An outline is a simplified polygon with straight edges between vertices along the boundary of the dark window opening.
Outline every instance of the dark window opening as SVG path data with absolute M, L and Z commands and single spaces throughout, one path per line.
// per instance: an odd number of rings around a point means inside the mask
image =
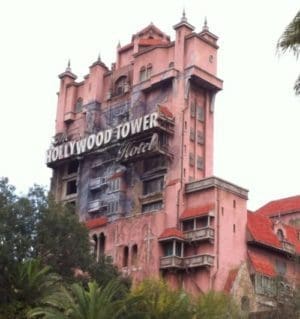
M 282 230 L 280 229 L 278 229 L 277 232 L 277 236 L 280 241 L 283 241 L 284 239 L 284 235 Z
M 202 228 L 207 227 L 208 221 L 208 217 L 200 217 L 202 218 L 197 218 L 196 221 L 196 228 L 198 229 Z
M 76 194 L 77 192 L 77 185 L 76 180 L 70 180 L 72 181 L 68 181 L 67 184 L 66 191 L 66 195 Z
M 237 232 L 236 231 L 236 226 L 237 225 L 233 224 L 233 233 Z
M 152 66 L 153 65 L 149 64 L 147 66 L 146 76 L 148 80 L 151 76 L 152 74 Z
M 95 258 L 97 257 L 98 241 L 97 236 L 95 235 L 92 236 L 93 244 L 93 254 Z
M 142 81 L 146 80 L 146 68 L 143 66 L 140 70 L 140 81 Z
M 189 231 L 194 230 L 194 220 L 192 219 L 193 220 L 189 220 L 183 221 L 182 227 L 183 225 L 183 231 Z
M 233 200 L 233 208 L 236 208 L 236 200 Z
M 176 256 L 181 257 L 182 251 L 182 246 L 181 242 L 177 242 L 176 240 L 175 250 L 175 254 Z
M 149 180 L 148 181 L 144 181 L 143 188 L 143 194 L 145 195 L 157 192 L 161 192 L 163 190 L 164 182 L 164 178 L 163 176 L 158 178 Z
M 142 206 L 142 212 L 144 213 L 154 211 L 160 210 L 162 207 L 162 201 L 157 201 L 159 202 L 156 202 L 145 204 Z
M 172 256 L 173 254 L 173 242 L 171 241 L 172 242 L 168 242 L 164 244 L 163 248 L 164 252 L 164 256 Z
M 127 84 L 127 77 L 125 76 L 121 76 L 123 77 L 120 77 L 116 83 L 115 88 L 115 95 L 121 95 L 125 93 Z
M 128 246 L 125 246 L 123 250 L 123 267 L 127 267 L 128 266 L 128 262 L 129 252 Z
M 158 156 L 150 158 L 144 160 L 144 172 L 150 171 L 153 170 L 163 168 L 166 166 L 166 158 L 163 156 Z
M 79 165 L 79 162 L 76 160 L 71 162 L 68 165 L 67 170 L 67 174 L 69 175 L 75 173 L 77 173 Z
M 241 299 L 241 310 L 244 311 L 248 312 L 250 308 L 250 304 L 249 297 L 247 296 L 243 296 Z
M 105 250 L 105 243 L 106 239 L 104 234 L 102 232 L 99 237 L 99 256 L 104 256 Z
M 176 256 L 181 257 L 182 255 L 182 246 L 181 242 L 176 241 L 174 247 L 174 241 L 170 241 L 166 243 L 164 243 L 163 248 L 164 256 Z M 174 250 L 175 247 L 175 252 Z
M 83 99 L 82 98 L 78 98 L 75 105 L 75 112 L 78 113 L 82 111 L 83 101 Z
M 133 266 L 137 266 L 138 262 L 138 248 L 136 244 L 135 243 L 132 247 L 131 262 L 131 263 Z

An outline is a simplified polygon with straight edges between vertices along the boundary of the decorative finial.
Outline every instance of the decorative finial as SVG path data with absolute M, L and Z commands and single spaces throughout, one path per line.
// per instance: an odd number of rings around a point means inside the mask
M 71 72 L 71 62 L 69 58 L 68 60 L 68 64 L 67 65 L 66 72 Z
M 119 39 L 117 47 L 119 50 L 121 48 L 121 44 Z
M 205 16 L 203 28 L 203 31 L 208 31 L 209 30 L 207 22 L 207 17 Z
M 101 57 L 100 52 L 99 52 L 97 60 L 97 62 L 101 62 Z
M 184 22 L 186 22 L 187 21 L 185 9 L 184 7 L 183 9 L 181 21 Z

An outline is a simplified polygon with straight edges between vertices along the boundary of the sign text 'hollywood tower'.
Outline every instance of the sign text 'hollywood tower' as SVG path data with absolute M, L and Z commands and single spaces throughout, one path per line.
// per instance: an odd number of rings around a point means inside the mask
M 121 124 L 115 127 L 100 131 L 98 133 L 92 134 L 78 140 L 72 140 L 61 144 L 56 146 L 52 146 L 46 153 L 46 163 L 48 164 L 60 160 L 68 158 L 74 155 L 79 155 L 83 153 L 91 151 L 107 145 L 112 142 L 113 135 L 116 141 L 120 140 L 148 130 L 158 126 L 157 120 L 158 116 L 157 112 L 155 112 Z

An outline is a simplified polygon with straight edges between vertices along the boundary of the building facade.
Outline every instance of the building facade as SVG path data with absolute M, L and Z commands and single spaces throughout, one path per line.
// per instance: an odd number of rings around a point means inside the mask
M 79 82 L 69 66 L 60 76 L 55 137 L 46 155 L 47 165 L 53 169 L 51 189 L 56 199 L 74 205 L 80 220 L 85 222 L 90 231 L 95 258 L 105 255 L 110 257 L 123 273 L 132 277 L 135 282 L 147 277 L 157 277 L 161 275 L 175 287 L 183 288 L 194 294 L 215 290 L 228 290 L 241 299 L 248 294 L 245 287 L 255 295 L 252 272 L 257 270 L 252 262 L 260 253 L 257 241 L 249 239 L 253 234 L 247 211 L 248 190 L 213 176 L 213 141 L 214 101 L 217 92 L 222 89 L 222 81 L 217 76 L 217 37 L 210 32 L 205 22 L 201 32 L 196 32 L 183 13 L 181 21 L 174 26 L 174 40 L 152 24 L 132 36 L 131 43 L 124 46 L 118 45 L 116 62 L 109 68 L 99 59 L 93 63 L 83 81 Z M 248 302 L 252 308 L 259 309 L 254 297 Z M 239 273 L 244 273 L 242 282 Z M 237 287 L 244 287 L 242 293 Z M 271 223 L 268 217 L 262 216 Z

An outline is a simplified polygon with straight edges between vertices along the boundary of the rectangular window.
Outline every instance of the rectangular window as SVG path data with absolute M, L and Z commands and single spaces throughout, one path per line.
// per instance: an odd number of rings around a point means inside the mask
M 75 161 L 72 161 L 68 164 L 67 169 L 67 173 L 68 175 L 72 174 L 77 173 L 79 165 L 79 163 L 76 159 Z
M 176 241 L 175 251 L 176 249 L 175 254 L 176 256 L 181 257 L 182 247 L 181 243 Z
M 156 202 L 145 204 L 142 206 L 142 212 L 144 213 L 154 211 L 160 210 L 162 207 L 162 201 L 157 201 L 159 202 Z
M 194 142 L 195 138 L 195 132 L 194 128 L 191 127 L 190 130 L 190 141 Z
M 197 131 L 197 142 L 199 145 L 203 145 L 204 143 L 204 136 L 203 132 L 199 131 Z
M 115 178 L 111 180 L 109 184 L 109 191 L 112 192 L 119 191 L 120 189 L 120 178 Z
M 201 122 L 204 122 L 204 110 L 203 106 L 197 106 L 197 120 Z
M 145 181 L 144 180 L 143 189 L 143 194 L 145 195 L 153 193 L 160 192 L 163 190 L 164 182 L 164 178 L 162 175 L 161 177 Z
M 155 156 L 157 157 L 152 157 L 144 160 L 144 172 L 145 172 L 157 169 L 165 168 L 167 164 L 166 162 L 166 158 L 163 156 Z
M 67 182 L 66 187 L 66 195 L 70 195 L 78 193 L 77 192 L 77 185 L 76 178 L 75 180 L 71 180 Z
M 197 169 L 199 170 L 203 170 L 203 166 L 204 166 L 203 162 L 203 158 L 199 156 L 197 156 Z
M 173 254 L 173 242 L 171 241 L 172 242 L 168 242 L 164 244 L 164 256 L 172 256 Z
M 190 114 L 192 118 L 195 118 L 196 108 L 196 106 L 194 102 L 192 102 L 190 108 Z
M 192 219 L 193 220 L 189 220 L 183 221 L 182 225 L 183 231 L 190 231 L 194 229 L 194 220 Z
M 190 166 L 194 166 L 195 159 L 194 154 L 195 153 L 189 153 L 189 164 Z

